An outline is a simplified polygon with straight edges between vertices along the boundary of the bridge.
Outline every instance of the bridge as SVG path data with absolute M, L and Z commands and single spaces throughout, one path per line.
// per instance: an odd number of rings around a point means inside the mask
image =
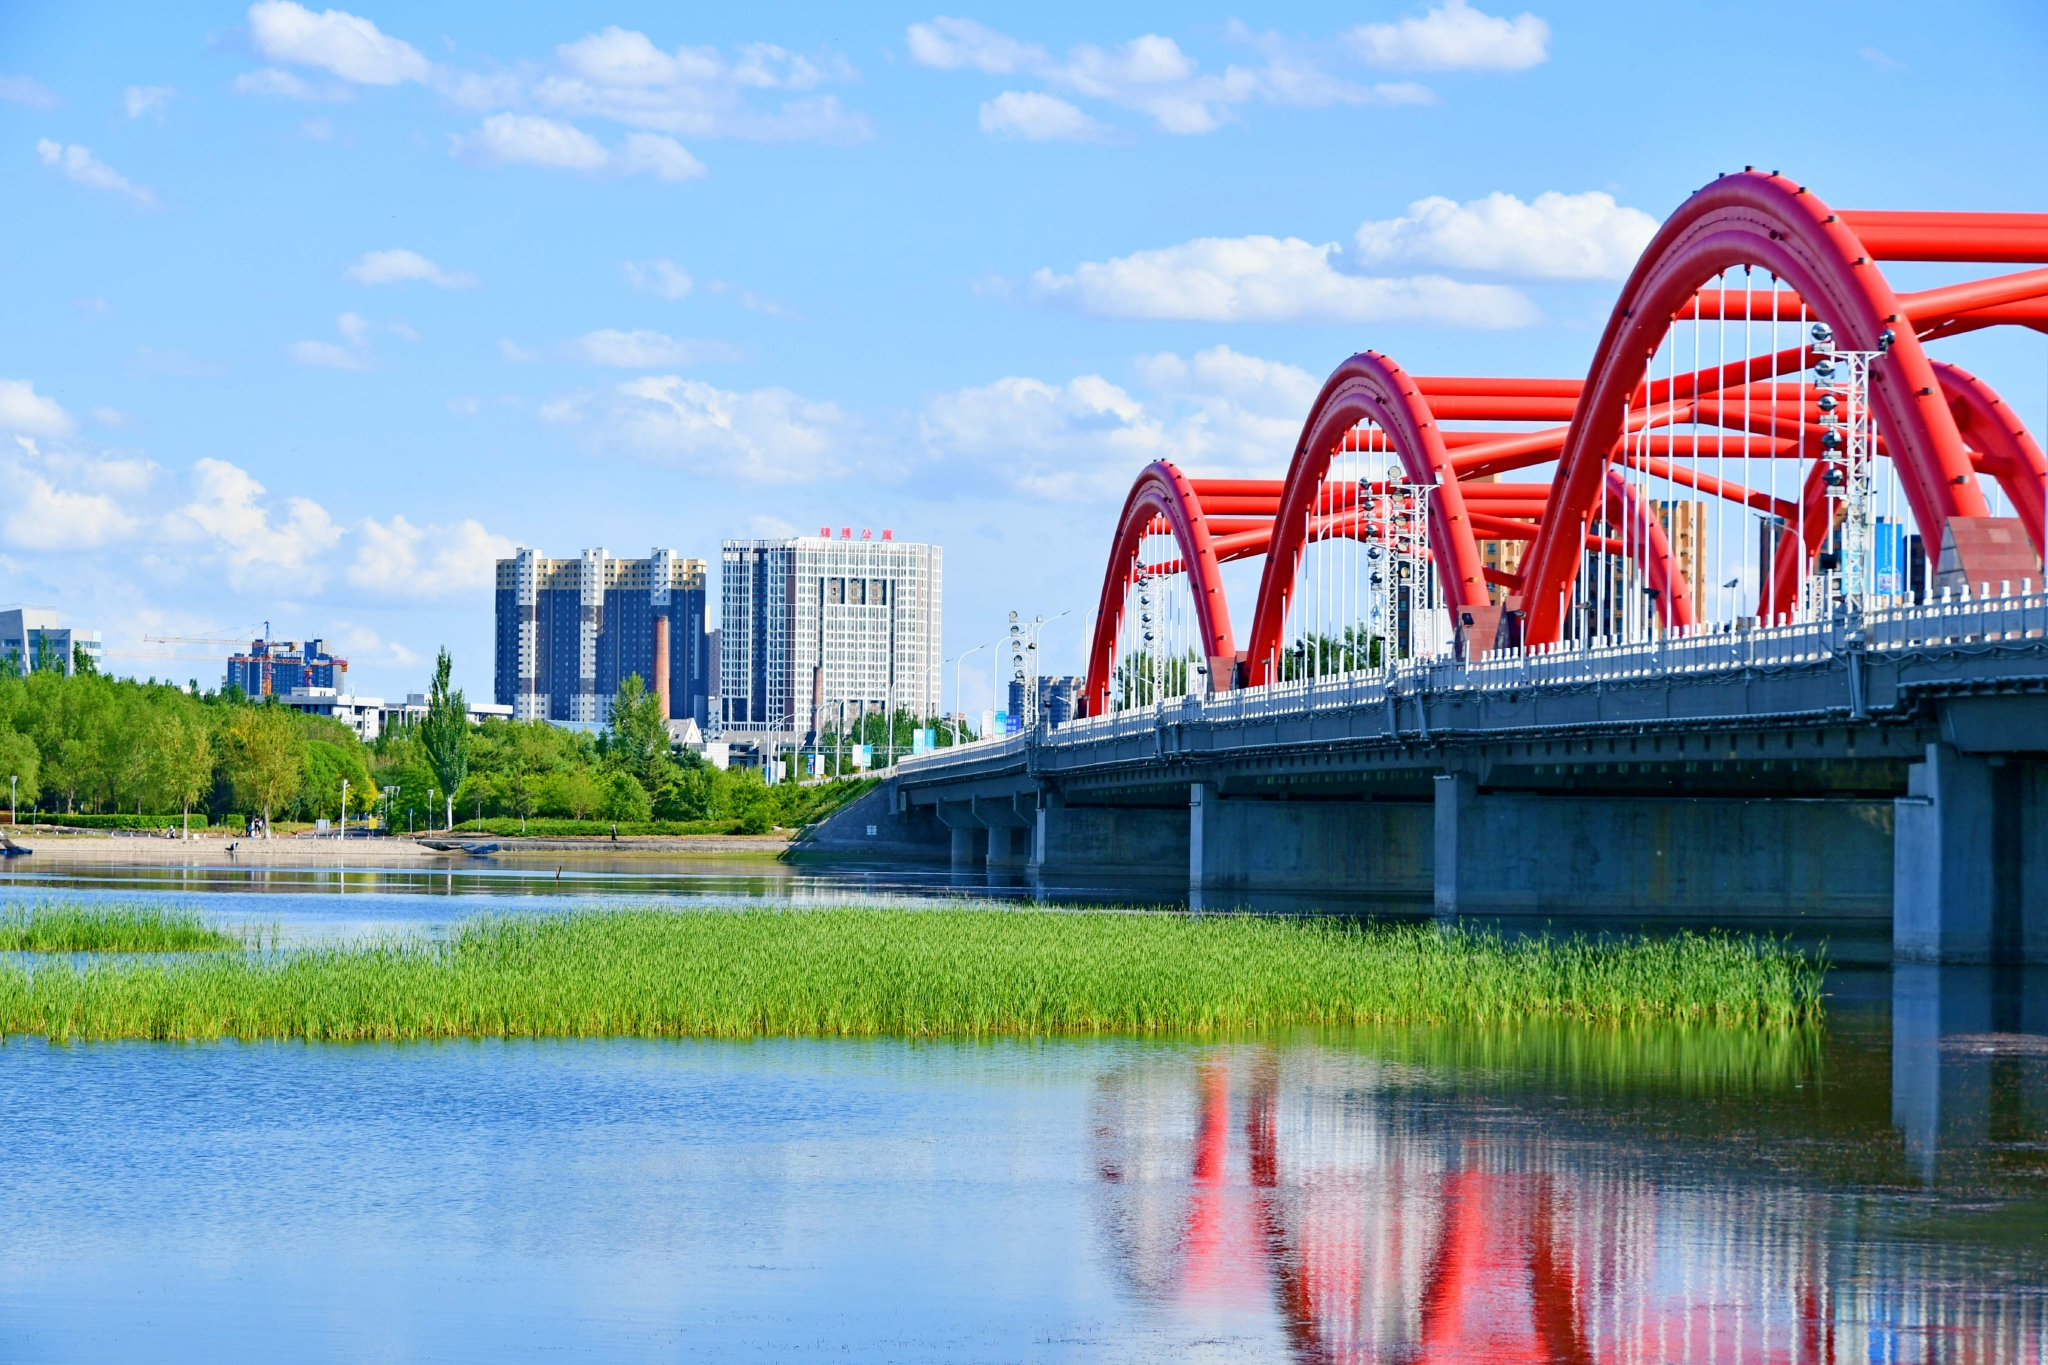
M 1623 287 L 1584 379 L 1413 376 L 1378 350 L 1345 359 L 1316 398 L 1281 479 L 1195 479 L 1164 460 L 1139 472 L 1112 534 L 1078 720 L 907 760 L 877 797 L 813 843 L 859 842 L 848 830 L 998 871 L 1185 873 L 1196 901 L 1336 893 L 1418 899 L 1446 913 L 1629 913 L 1889 920 L 1901 959 L 2048 961 L 2048 601 L 2042 590 L 2045 465 L 2039 443 L 1994 389 L 1934 352 L 1945 339 L 1989 329 L 2048 331 L 2048 268 L 1895 291 L 1879 262 L 2048 263 L 2048 214 L 1837 211 L 1796 180 L 1747 168 L 1700 189 L 1664 222 Z M 1234 629 L 1228 584 L 1246 585 L 1259 560 L 1247 634 Z

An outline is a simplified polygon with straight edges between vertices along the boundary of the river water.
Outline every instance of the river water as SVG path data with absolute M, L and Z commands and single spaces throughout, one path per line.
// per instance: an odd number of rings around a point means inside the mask
M 2042 1361 L 2048 1358 L 2048 978 L 1975 969 L 1853 967 L 1835 972 L 1827 1026 L 1810 1034 L 1393 1029 L 1200 1042 L 1062 1041 L 933 1044 L 828 1041 L 54 1046 L 15 1038 L 0 1048 L 0 1359 L 12 1361 L 712 1360 L 1011 1361 Z M 74 869 L 52 863 L 0 879 L 0 904 L 49 897 L 158 898 L 307 938 L 440 925 L 469 911 L 669 897 L 681 903 L 927 898 L 959 888 L 914 877 L 706 868 L 552 875 L 480 867 L 432 880 L 389 874 Z

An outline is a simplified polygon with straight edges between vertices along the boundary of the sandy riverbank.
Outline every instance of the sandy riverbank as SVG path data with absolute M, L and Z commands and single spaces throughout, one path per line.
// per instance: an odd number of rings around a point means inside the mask
M 198 835 L 189 840 L 85 834 L 63 834 L 25 829 L 10 832 L 17 842 L 35 850 L 30 858 L 14 862 L 13 866 L 50 861 L 137 864 L 282 864 L 324 866 L 432 868 L 474 861 L 461 852 L 443 852 L 407 838 L 352 839 L 281 837 L 270 840 Z M 701 855 L 775 857 L 790 846 L 787 835 L 714 836 L 660 836 L 618 839 L 578 838 L 496 839 L 472 836 L 468 842 L 497 844 L 501 855 L 581 860 L 595 857 L 644 856 L 670 858 Z

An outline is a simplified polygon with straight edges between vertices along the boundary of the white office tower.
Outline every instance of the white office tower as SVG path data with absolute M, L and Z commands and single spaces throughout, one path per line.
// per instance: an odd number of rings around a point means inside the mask
M 849 529 L 836 538 L 828 534 L 784 540 L 728 540 L 723 544 L 720 709 L 725 729 L 801 737 L 867 716 L 904 712 L 923 718 L 937 714 L 940 703 L 942 556 L 941 547 L 895 541 L 890 531 L 854 538 Z

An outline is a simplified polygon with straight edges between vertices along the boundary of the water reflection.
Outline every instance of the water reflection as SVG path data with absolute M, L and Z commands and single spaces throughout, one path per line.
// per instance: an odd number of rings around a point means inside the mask
M 1100 1078 L 1090 1115 L 1100 1231 L 1127 1293 L 1180 1312 L 1245 1314 L 1270 1305 L 1298 1362 L 2042 1361 L 2048 1354 L 2042 1294 L 2042 1150 L 2048 1137 L 2048 1049 L 1987 1059 L 1916 1036 L 1910 1019 L 1899 1046 L 1932 1055 L 1917 1088 L 1893 1095 L 1908 1117 L 1900 1133 L 1871 1111 L 1884 1050 L 1875 1038 L 1793 1039 L 1732 1068 L 1673 1069 L 1687 1039 L 1516 1030 L 1485 1039 L 1413 1033 L 1358 1039 L 1356 1049 L 1224 1047 L 1194 1057 L 1143 1057 Z M 1953 999 L 1976 999 L 1973 980 L 1935 981 Z M 1985 1066 L 2007 1068 L 2002 1082 L 1982 1084 Z M 1901 974 L 1909 997 L 1929 984 Z

